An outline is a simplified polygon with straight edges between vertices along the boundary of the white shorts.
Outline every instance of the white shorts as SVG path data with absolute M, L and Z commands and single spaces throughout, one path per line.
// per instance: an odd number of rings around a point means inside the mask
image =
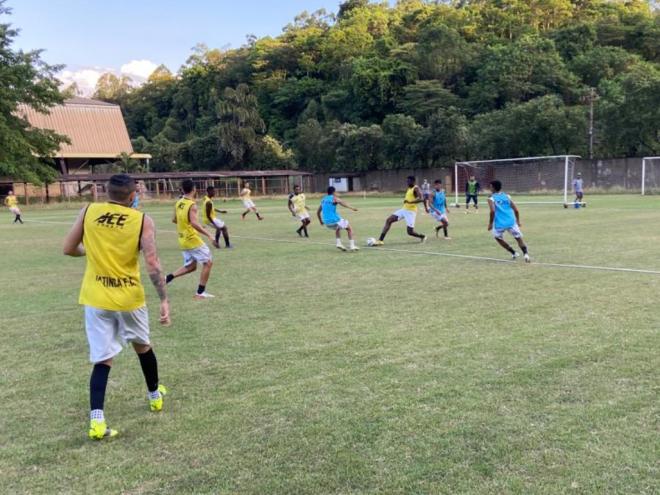
M 130 312 L 111 311 L 85 306 L 84 310 L 85 316 L 85 325 L 90 353 L 89 359 L 93 363 L 98 363 L 114 357 L 120 353 L 123 347 L 130 343 L 149 345 L 150 341 L 149 321 L 147 308 L 143 307 Z
M 302 221 L 311 218 L 309 213 L 307 212 L 302 212 L 304 213 L 297 214 L 297 218 Z
M 341 229 L 346 230 L 350 226 L 348 220 L 344 219 L 340 219 L 339 222 L 331 224 L 325 224 L 326 228 L 327 228 L 334 231 Z
M 440 222 L 444 222 L 444 221 L 448 222 L 448 218 L 446 214 L 444 213 L 440 214 L 435 211 L 431 210 L 431 215 L 436 221 Z
M 246 209 L 256 208 L 256 207 L 253 201 L 251 200 L 243 200 L 243 204 Z
M 494 228 L 492 232 L 495 239 L 503 239 L 505 232 L 509 232 L 515 239 L 520 239 L 524 237 L 518 225 L 516 223 L 513 227 L 505 229 L 498 229 Z
M 13 207 L 9 208 L 10 212 L 15 215 L 19 215 L 21 213 L 19 208 L 17 207 Z
M 393 213 L 393 216 L 396 216 L 398 220 L 405 219 L 406 225 L 411 228 L 414 228 L 415 226 L 417 212 L 405 209 L 400 209 Z
M 225 222 L 218 218 L 215 218 L 211 223 L 207 223 L 207 225 L 209 225 L 218 229 L 221 229 L 225 227 Z
M 184 259 L 184 266 L 188 266 L 196 262 L 203 264 L 206 264 L 212 261 L 212 255 L 210 250 L 206 244 L 202 244 L 204 245 L 194 249 L 181 251 Z

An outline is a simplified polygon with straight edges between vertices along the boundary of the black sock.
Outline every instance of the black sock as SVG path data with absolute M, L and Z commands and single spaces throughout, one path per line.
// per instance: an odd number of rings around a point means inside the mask
M 138 354 L 138 356 L 145 380 L 149 392 L 155 392 L 158 388 L 159 382 L 157 360 L 152 348 L 147 352 L 142 354 Z
M 446 237 L 448 237 L 448 229 L 447 227 L 443 227 L 444 235 Z
M 95 364 L 93 368 L 90 380 L 90 410 L 103 410 L 104 406 L 104 401 L 108 379 L 111 367 L 105 364 Z
M 308 233 L 307 226 L 305 226 L 304 225 L 303 230 L 305 237 L 309 237 Z
M 515 255 L 516 253 L 515 249 L 511 248 L 509 245 L 508 250 L 512 255 Z
M 199 285 L 197 290 L 197 294 L 203 294 L 205 291 L 205 286 L 203 285 Z
M 223 236 L 226 247 L 230 247 L 230 242 L 228 233 L 225 229 L 223 232 Z
M 219 241 L 221 232 L 219 231 L 221 230 L 216 230 L 215 239 L 216 245 Z
M 380 241 L 384 241 L 386 234 L 381 234 L 379 238 Z
M 528 250 L 527 246 L 524 246 L 521 248 L 524 254 L 528 254 Z
M 21 215 L 18 215 L 18 219 L 21 224 L 23 224 L 23 219 L 22 221 Z
M 168 274 L 166 277 L 166 283 L 169 284 L 175 278 L 173 274 Z

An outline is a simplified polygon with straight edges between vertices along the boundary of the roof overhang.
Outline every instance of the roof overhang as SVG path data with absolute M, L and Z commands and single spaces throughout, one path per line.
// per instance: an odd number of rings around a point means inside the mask
M 64 152 L 62 153 L 58 153 L 53 156 L 53 158 L 76 159 L 117 159 L 121 158 L 121 153 L 113 154 L 115 153 L 84 153 Z M 151 159 L 152 155 L 148 154 L 138 153 L 133 153 L 128 156 L 134 159 Z

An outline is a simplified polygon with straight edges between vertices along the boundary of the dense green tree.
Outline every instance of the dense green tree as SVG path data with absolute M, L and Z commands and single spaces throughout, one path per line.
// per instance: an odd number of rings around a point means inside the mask
M 0 175 L 37 183 L 54 177 L 54 169 L 49 166 L 46 159 L 38 157 L 50 157 L 67 138 L 46 130 L 33 129 L 25 119 L 20 105 L 26 105 L 40 112 L 47 112 L 48 108 L 62 101 L 63 96 L 58 89 L 58 82 L 54 75 L 60 67 L 48 65 L 40 59 L 40 51 L 25 52 L 21 50 L 15 50 L 12 46 L 18 32 L 8 22 L 0 22 Z M 4 20 L 12 11 L 5 6 L 5 0 L 0 0 L 0 19 Z
M 109 72 L 101 75 L 97 82 L 93 97 L 102 100 L 114 103 L 121 103 L 132 90 L 132 81 L 130 77 L 124 75 L 118 76 Z

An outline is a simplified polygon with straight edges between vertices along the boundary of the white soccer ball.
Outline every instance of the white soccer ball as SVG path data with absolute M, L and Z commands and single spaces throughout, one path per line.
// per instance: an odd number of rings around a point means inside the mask
M 368 247 L 372 247 L 375 246 L 376 240 L 375 238 L 368 238 L 366 242 L 366 243 Z

